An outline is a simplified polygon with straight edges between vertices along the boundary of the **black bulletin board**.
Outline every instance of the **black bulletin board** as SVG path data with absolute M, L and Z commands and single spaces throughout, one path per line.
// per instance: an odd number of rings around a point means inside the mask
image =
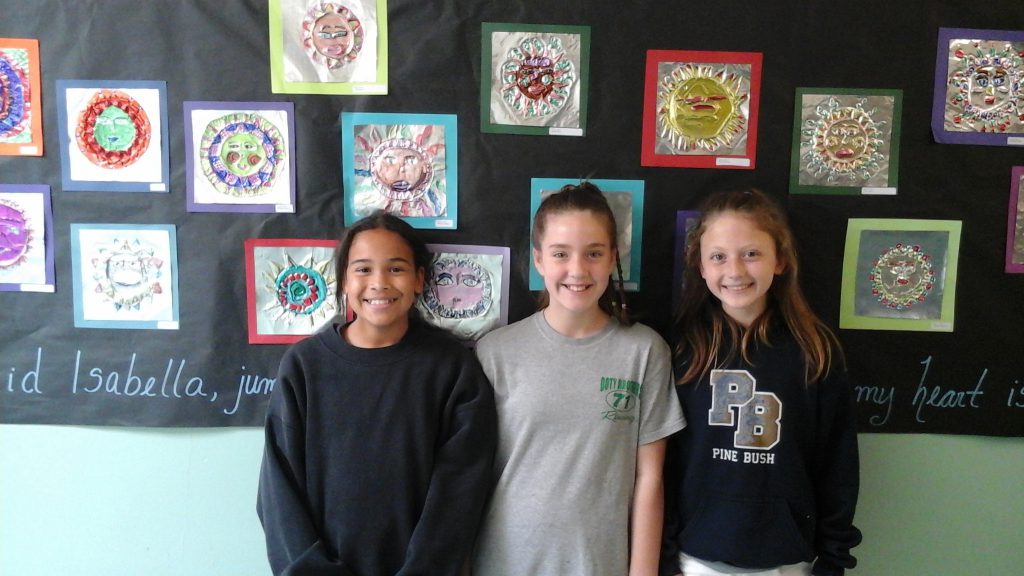
M 281 95 L 270 92 L 267 5 L 256 1 L 0 0 L 0 36 L 40 39 L 46 155 L 42 158 L 0 157 L 0 184 L 49 184 L 53 200 L 57 280 L 55 294 L 0 292 L 0 422 L 150 426 L 258 426 L 283 346 L 247 344 L 243 241 L 248 238 L 336 238 L 341 230 L 342 194 L 338 114 L 343 111 L 458 114 L 460 219 L 458 231 L 425 231 L 429 242 L 511 246 L 513 259 L 509 320 L 522 319 L 534 309 L 527 283 L 530 178 L 644 179 L 646 188 L 642 290 L 630 302 L 638 318 L 665 333 L 669 326 L 675 211 L 695 208 L 710 191 L 760 186 L 787 204 L 800 245 L 803 282 L 813 306 L 831 326 L 837 326 L 847 218 L 899 218 L 963 220 L 955 325 L 953 333 L 842 330 L 852 376 L 859 385 L 861 430 L 1024 436 L 1024 276 L 1003 273 L 1010 167 L 1024 164 L 1023 148 L 935 144 L 929 126 L 938 27 L 1009 29 L 1024 24 L 1024 2 L 998 0 L 969 7 L 957 2 L 681 2 L 389 1 L 390 87 L 388 96 Z M 747 51 L 764 53 L 756 170 L 649 168 L 639 166 L 645 53 L 647 49 Z M 291 101 L 296 109 L 297 213 L 269 215 L 186 212 L 182 101 Z M 64 192 L 61 187 L 55 84 L 56 79 L 166 80 L 172 181 L 169 193 Z M 585 137 L 481 134 L 479 122 L 481 21 L 591 26 L 589 115 Z M 898 196 L 788 196 L 794 90 L 805 86 L 903 89 L 903 114 Z M 179 330 L 113 330 L 73 328 L 69 224 L 102 222 L 176 225 L 181 310 Z M 154 396 L 125 395 L 128 379 L 154 380 Z

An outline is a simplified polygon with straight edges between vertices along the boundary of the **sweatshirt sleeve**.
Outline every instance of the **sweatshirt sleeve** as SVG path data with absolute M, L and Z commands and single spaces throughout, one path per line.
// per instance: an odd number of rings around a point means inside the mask
M 257 501 L 257 511 L 265 533 L 269 563 L 275 576 L 286 575 L 346 575 L 350 573 L 339 561 L 333 558 L 320 539 L 309 509 L 305 480 L 305 438 L 302 413 L 296 391 L 296 376 L 283 369 L 286 357 L 271 396 L 265 426 L 265 445 L 260 474 Z
M 397 576 L 419 576 L 458 575 L 473 546 L 486 501 L 492 488 L 492 467 L 497 438 L 497 420 L 492 389 L 477 361 L 467 349 L 466 359 L 445 409 L 441 432 L 436 449 L 433 470 L 421 515 L 410 540 L 404 565 Z
M 844 570 L 856 566 L 856 560 L 849 551 L 861 542 L 861 532 L 853 524 L 859 489 L 859 459 L 855 411 L 852 388 L 845 372 L 840 369 L 839 373 L 824 380 L 819 395 L 821 410 L 819 417 L 819 443 L 816 456 L 815 486 L 818 511 L 815 544 L 817 556 L 812 573 L 816 576 L 843 576 Z

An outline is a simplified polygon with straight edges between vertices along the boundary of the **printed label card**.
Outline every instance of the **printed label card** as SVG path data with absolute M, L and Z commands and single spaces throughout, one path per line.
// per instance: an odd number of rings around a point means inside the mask
M 647 54 L 642 132 L 641 165 L 648 166 L 737 169 L 754 169 L 755 163 L 762 57 L 761 53 L 667 50 L 649 50 Z
M 55 292 L 51 197 L 49 185 L 8 185 L 0 184 L 0 291 L 35 292 Z
M 459 339 L 471 345 L 488 332 L 508 323 L 508 298 L 510 271 L 510 248 L 504 247 L 440 244 L 428 244 L 427 248 L 433 255 L 423 292 L 416 302 L 416 307 L 427 322 L 451 332 Z
M 207 212 L 294 213 L 295 208 L 294 105 L 289 102 L 186 102 L 184 106 L 186 153 L 187 208 L 191 212 Z
M 71 241 L 74 295 L 75 327 L 133 329 L 179 329 L 178 267 L 176 253 L 176 234 L 174 225 L 110 224 L 72 224 Z
M 590 179 L 586 181 L 597 186 L 605 197 L 615 217 L 618 236 L 616 243 L 622 270 L 623 287 L 625 291 L 635 292 L 640 290 L 642 253 L 644 191 L 645 185 L 643 180 Z M 545 198 L 557 192 L 565 185 L 578 185 L 583 181 L 579 179 L 533 178 L 531 182 L 531 198 L 530 227 L 531 231 L 534 216 Z M 535 267 L 531 256 L 529 290 L 538 291 L 544 289 L 544 281 Z
M 39 51 L 38 39 L 0 38 L 0 155 L 27 156 L 43 156 L 43 146 L 42 119 L 43 115 Z
M 932 129 L 935 140 L 941 143 L 1011 146 L 1024 146 L 1024 94 L 1021 89 L 1024 78 L 1024 31 L 1007 31 L 949 28 L 939 28 L 933 102 Z
M 295 342 L 315 332 L 337 315 L 336 288 L 336 276 L 333 252 L 338 242 L 331 240 L 291 239 L 246 239 L 245 244 L 246 282 L 248 321 L 248 340 L 250 344 L 285 344 Z
M 954 327 L 954 309 L 961 221 L 884 219 L 849 219 L 844 260 L 840 313 L 840 327 L 859 329 L 952 332 Z
M 790 177 L 790 194 L 840 194 L 897 195 L 902 90 L 797 88 L 796 95 Z
M 484 22 L 482 26 L 481 70 L 486 71 L 481 76 L 481 131 L 485 133 L 585 136 L 589 74 L 590 28 L 586 26 L 535 25 Z
M 59 124 L 63 191 L 80 191 L 169 192 L 169 164 L 167 126 L 166 83 L 162 81 L 113 81 L 57 80 Z
M 358 95 L 380 95 L 388 93 L 388 24 L 386 0 L 269 0 L 269 40 L 272 92 L 277 93 Z
M 441 114 L 407 114 L 342 112 L 341 116 L 342 166 L 345 195 L 345 224 L 349 225 L 379 209 L 405 220 L 417 228 L 456 229 L 458 225 L 458 152 L 457 119 L 455 115 Z

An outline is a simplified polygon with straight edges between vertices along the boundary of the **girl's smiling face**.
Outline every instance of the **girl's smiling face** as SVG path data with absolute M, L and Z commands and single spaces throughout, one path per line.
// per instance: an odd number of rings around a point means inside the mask
M 347 328 L 344 336 L 352 345 L 367 348 L 383 347 L 397 343 L 408 330 L 409 312 L 424 286 L 424 270 L 416 268 L 412 249 L 400 235 L 385 229 L 372 229 L 358 233 L 353 240 L 349 250 L 343 289 L 348 305 L 357 317 Z
M 587 210 L 552 213 L 547 216 L 540 248 L 533 250 L 534 264 L 542 277 L 550 299 L 549 305 L 545 312 L 550 323 L 555 324 L 555 318 L 587 323 L 604 314 L 597 304 L 608 286 L 615 261 L 615 248 L 605 219 Z
M 769 289 L 776 275 L 784 271 L 784 264 L 777 258 L 775 242 L 771 235 L 759 228 L 751 218 L 732 211 L 727 211 L 710 218 L 700 239 L 700 270 L 710 292 L 721 301 L 723 311 L 743 326 L 749 326 L 766 308 Z

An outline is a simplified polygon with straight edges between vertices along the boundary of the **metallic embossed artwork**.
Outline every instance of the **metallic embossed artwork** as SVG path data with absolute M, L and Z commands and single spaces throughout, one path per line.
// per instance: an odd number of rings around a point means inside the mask
M 1002 145 L 1024 145 L 1024 31 L 1012 31 L 940 28 L 937 49 L 936 74 L 933 101 L 932 130 L 937 141 L 947 143 Z
M 314 332 L 338 314 L 335 296 L 336 285 L 333 252 L 337 242 L 330 240 L 275 239 L 248 239 L 245 243 L 249 326 L 249 343 L 290 343 Z
M 509 248 L 484 246 L 427 245 L 433 255 L 423 292 L 415 305 L 425 320 L 432 324 L 448 330 L 461 340 L 472 343 L 491 330 L 507 323 L 507 308 L 509 269 Z
M 52 230 L 52 215 L 49 186 L 43 185 L 10 185 L 0 184 L 0 291 L 37 292 L 54 292 L 54 272 Z
M 41 89 L 38 40 L 33 39 L 8 38 L 0 38 L 0 155 L 29 156 L 43 156 Z
M 898 90 L 864 89 L 827 89 L 797 88 L 790 186 L 790 193 L 845 194 L 878 194 L 895 195 L 897 191 L 902 92 Z
M 587 100 L 589 45 L 590 27 L 571 26 L 483 23 L 482 28 L 483 42 L 482 67 L 490 73 L 481 78 L 481 128 L 483 132 L 502 133 L 584 136 Z
M 840 327 L 887 330 L 953 331 L 956 279 L 961 225 L 958 221 L 879 219 L 849 219 L 842 286 Z
M 94 80 L 57 80 L 62 179 L 63 189 L 81 191 L 169 192 L 169 161 L 166 102 L 166 83 L 162 81 Z
M 641 164 L 646 166 L 753 169 L 756 156 L 756 142 L 762 55 L 758 53 L 649 50 L 647 54 L 641 154 Z
M 110 328 L 145 328 L 178 329 L 177 268 L 175 230 L 173 225 L 71 224 L 73 270 L 75 289 L 75 325 L 81 327 Z
M 456 120 L 454 115 L 361 113 L 342 112 L 343 166 L 346 184 L 345 201 L 346 223 L 350 224 L 378 209 L 408 220 L 414 227 L 451 228 L 456 227 L 457 171 L 457 147 Z
M 293 104 L 286 102 L 208 102 L 186 101 L 184 105 L 185 116 L 188 195 L 188 210 L 194 212 L 295 212 L 294 169 Z

